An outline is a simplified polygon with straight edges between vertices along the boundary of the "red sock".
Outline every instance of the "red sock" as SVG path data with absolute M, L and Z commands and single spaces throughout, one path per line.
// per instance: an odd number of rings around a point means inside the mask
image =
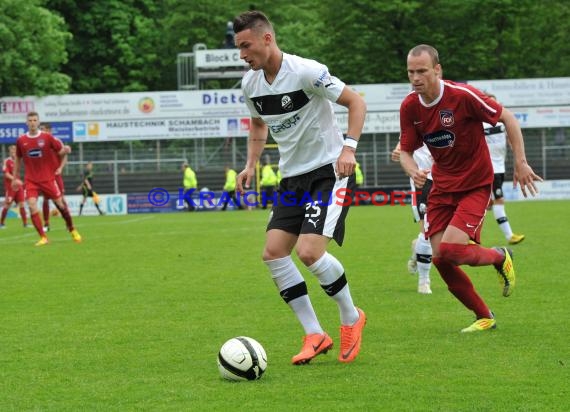
M 44 233 L 42 222 L 38 212 L 30 215 L 33 224 L 35 228 L 41 237 L 45 237 L 45 231 Z
M 50 211 L 49 204 L 49 199 L 44 198 L 42 209 L 44 222 L 46 226 L 49 226 Z
M 6 215 L 7 217 L 8 208 L 4 207 L 2 210 L 1 218 L 0 223 L 1 224 L 3 225 L 5 221 Z
M 24 226 L 28 225 L 27 224 L 27 218 L 26 214 L 25 207 L 20 207 L 19 212 L 20 210 L 20 215 Z
M 74 228 L 72 220 L 67 204 L 64 203 L 64 207 L 60 209 L 61 214 L 66 223 L 67 228 L 70 232 L 74 230 Z
M 440 257 L 434 257 L 432 261 L 437 268 L 442 278 L 447 285 L 450 292 L 466 307 L 475 313 L 477 318 L 487 318 L 491 316 L 491 312 L 480 296 L 476 292 L 472 283 L 466 273 L 457 266 Z
M 505 258 L 504 255 L 495 249 L 482 247 L 474 244 L 465 245 L 445 242 L 441 242 L 439 248 L 439 253 L 440 257 L 456 265 L 466 264 L 472 266 L 482 266 L 494 264 L 501 264 Z

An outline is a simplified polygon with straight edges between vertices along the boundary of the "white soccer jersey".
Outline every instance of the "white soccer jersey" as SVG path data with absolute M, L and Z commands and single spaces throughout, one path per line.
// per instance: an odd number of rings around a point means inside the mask
M 487 123 L 483 123 L 486 141 L 489 149 L 494 172 L 496 174 L 501 173 L 505 173 L 505 163 L 507 152 L 507 143 L 506 130 L 504 124 L 499 121 L 494 127 Z
M 432 180 L 431 170 L 433 165 L 433 158 L 429 150 L 425 144 L 418 149 L 413 152 L 413 158 L 417 164 L 420 169 L 427 169 L 431 171 L 428 175 L 428 179 Z
M 283 178 L 295 176 L 309 172 L 327 164 L 335 163 L 343 147 L 343 135 L 338 127 L 331 102 L 336 102 L 345 86 L 343 82 L 330 74 L 327 67 L 315 61 L 284 53 L 281 67 L 272 85 L 266 81 L 263 70 L 251 70 L 246 73 L 242 81 L 242 88 L 246 103 L 253 117 L 261 118 L 268 126 L 271 134 L 278 145 L 280 157 L 279 168 Z

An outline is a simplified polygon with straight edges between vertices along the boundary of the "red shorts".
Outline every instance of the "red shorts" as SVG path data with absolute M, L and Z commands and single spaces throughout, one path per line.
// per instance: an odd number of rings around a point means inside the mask
M 25 181 L 25 189 L 26 199 L 35 198 L 37 199 L 40 193 L 44 195 L 45 198 L 50 199 L 59 199 L 62 195 L 61 191 L 57 184 L 55 179 L 48 181 L 43 182 L 39 182 Z
M 426 234 L 428 237 L 445 230 L 450 225 L 456 227 L 466 233 L 473 242 L 480 243 L 480 237 L 482 226 L 492 188 L 491 184 L 464 192 L 444 193 L 434 190 L 430 192 L 425 220 L 426 228 Z
M 59 188 L 62 195 L 65 193 L 64 185 L 62 176 L 60 175 L 55 175 L 56 184 L 57 184 Z
M 6 191 L 5 196 L 5 202 L 9 204 L 13 202 L 18 202 L 16 203 L 24 202 L 24 192 L 23 188 L 21 188 L 16 191 L 15 191 L 10 188 L 9 187 Z

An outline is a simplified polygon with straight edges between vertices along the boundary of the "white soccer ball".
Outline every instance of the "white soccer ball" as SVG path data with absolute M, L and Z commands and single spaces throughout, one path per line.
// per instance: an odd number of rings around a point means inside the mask
M 225 379 L 235 381 L 255 380 L 260 379 L 267 367 L 267 356 L 265 350 L 259 342 L 249 337 L 241 336 L 227 340 L 222 346 L 219 352 L 217 361 L 220 374 Z

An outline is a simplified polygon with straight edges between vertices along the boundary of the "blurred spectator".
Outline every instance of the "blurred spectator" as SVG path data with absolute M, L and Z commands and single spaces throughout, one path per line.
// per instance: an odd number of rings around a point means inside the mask
M 224 185 L 223 190 L 227 194 L 221 211 L 225 211 L 231 198 L 235 206 L 236 210 L 240 209 L 239 203 L 236 197 L 236 179 L 237 175 L 236 171 L 232 169 L 227 165 L 225 168 L 225 174 L 226 180 Z
M 356 186 L 355 190 L 356 190 L 363 184 L 364 180 L 363 172 L 362 171 L 359 163 L 357 161 L 355 168 L 355 180 Z
M 182 165 L 183 175 L 183 180 L 184 194 L 189 190 L 197 188 L 197 180 L 195 172 L 191 168 L 188 163 L 184 162 Z M 195 206 L 192 201 L 190 201 L 185 195 L 183 200 L 187 203 L 188 211 L 195 211 Z
M 274 193 L 276 188 L 278 179 L 276 174 L 271 165 L 270 156 L 266 155 L 264 159 L 264 165 L 261 170 L 261 178 L 260 182 L 261 192 L 262 196 L 261 197 L 262 208 L 267 209 L 268 200 L 273 198 Z

